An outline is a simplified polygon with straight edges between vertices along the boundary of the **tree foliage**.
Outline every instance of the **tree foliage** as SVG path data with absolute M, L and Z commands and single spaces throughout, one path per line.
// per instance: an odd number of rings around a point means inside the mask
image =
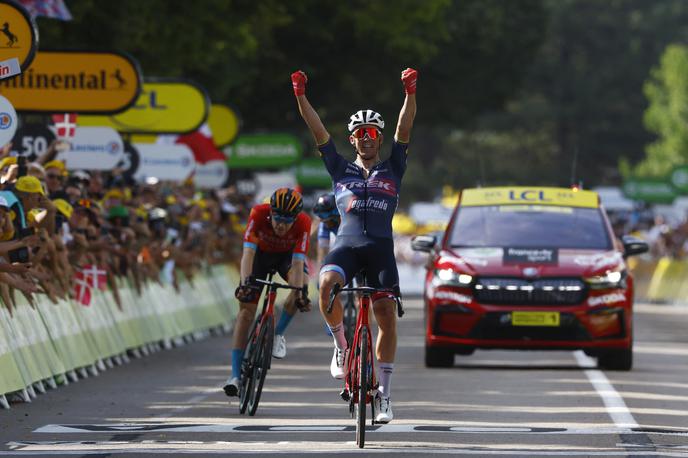
M 674 44 L 667 47 L 660 60 L 660 65 L 652 70 L 651 75 L 644 87 L 646 96 L 649 102 L 644 118 L 647 129 L 656 134 L 658 138 L 647 146 L 647 158 L 636 166 L 636 174 L 648 176 L 661 176 L 667 174 L 674 166 L 688 163 L 688 78 L 688 46 Z

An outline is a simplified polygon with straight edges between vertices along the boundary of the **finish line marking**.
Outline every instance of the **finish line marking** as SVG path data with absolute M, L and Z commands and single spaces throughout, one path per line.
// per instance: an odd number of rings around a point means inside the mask
M 0 456 L 55 455 L 82 455 L 143 454 L 159 455 L 176 454 L 220 454 L 225 455 L 244 454 L 259 455 L 267 453 L 274 454 L 307 454 L 311 455 L 352 454 L 360 455 L 361 451 L 352 442 L 334 443 L 329 447 L 323 447 L 323 443 L 282 441 L 278 443 L 252 442 L 245 443 L 222 441 L 209 442 L 189 441 L 142 441 L 136 442 L 114 441 L 52 441 L 48 442 L 18 441 L 6 444 L 13 450 L 0 451 Z M 472 446 L 447 444 L 443 449 L 435 444 L 417 443 L 377 443 L 369 440 L 365 454 L 392 453 L 417 455 L 483 455 L 554 456 L 620 456 L 647 456 L 688 457 L 688 453 L 677 450 L 668 449 L 656 451 L 626 449 L 622 450 L 605 447 L 597 448 L 592 447 L 568 449 L 564 446 L 536 446 L 503 448 L 477 445 Z
M 302 425 L 249 425 L 227 424 L 186 424 L 149 423 L 145 424 L 103 424 L 99 425 L 61 424 L 46 425 L 33 431 L 35 433 L 61 434 L 66 433 L 104 433 L 113 434 L 170 432 L 185 433 L 283 433 L 288 432 L 319 433 L 350 432 L 356 430 L 354 425 L 306 426 Z M 366 431 L 381 433 L 443 433 L 466 434 L 533 434 L 562 435 L 593 435 L 650 434 L 680 436 L 688 436 L 688 429 L 634 428 L 550 428 L 528 427 L 485 427 L 426 425 L 367 425 Z
M 589 357 L 579 350 L 574 352 L 574 357 L 581 368 L 585 369 L 584 372 L 592 385 L 602 400 L 606 408 L 608 414 L 617 428 L 638 428 L 639 426 L 624 401 L 622 396 L 618 393 L 604 373 L 596 369 L 590 369 L 596 365 L 595 360 Z

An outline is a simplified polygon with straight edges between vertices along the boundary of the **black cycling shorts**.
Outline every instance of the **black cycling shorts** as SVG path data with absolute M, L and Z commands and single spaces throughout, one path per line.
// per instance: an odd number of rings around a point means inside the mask
M 254 258 L 251 276 L 257 279 L 261 279 L 265 280 L 271 270 L 275 270 L 285 281 L 288 281 L 288 273 L 291 268 L 293 252 L 292 251 L 280 253 L 271 253 L 262 251 L 257 248 Z M 307 262 L 304 262 L 304 272 L 307 277 L 308 275 Z
M 394 252 L 394 240 L 390 238 L 356 237 L 338 236 L 332 249 L 325 258 L 320 273 L 331 271 L 337 272 L 344 277 L 345 283 L 350 283 L 352 279 L 359 271 L 364 270 L 366 275 L 367 285 L 374 288 L 391 288 L 398 285 L 399 281 L 398 272 Z

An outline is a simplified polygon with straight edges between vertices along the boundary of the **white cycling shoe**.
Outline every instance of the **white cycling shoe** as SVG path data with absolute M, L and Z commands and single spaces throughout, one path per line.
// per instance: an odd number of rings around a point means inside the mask
M 376 423 L 385 424 L 390 422 L 393 418 L 393 413 L 390 398 L 388 397 L 383 397 L 378 393 L 377 393 L 374 400 L 375 406 L 376 416 L 375 421 Z
M 343 379 L 345 375 L 346 371 L 346 356 L 349 350 L 340 350 L 335 348 L 330 367 L 331 371 L 331 375 L 336 379 Z
M 281 359 L 285 357 L 287 353 L 285 336 L 277 334 L 274 337 L 272 355 L 274 358 Z

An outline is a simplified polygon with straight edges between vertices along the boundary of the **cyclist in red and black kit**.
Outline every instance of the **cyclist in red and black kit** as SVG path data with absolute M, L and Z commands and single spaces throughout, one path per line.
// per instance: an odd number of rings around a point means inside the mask
M 380 114 L 370 109 L 360 110 L 351 116 L 348 126 L 350 134 L 349 141 L 356 151 L 356 159 L 351 163 L 339 155 L 331 138 L 318 115 L 305 96 L 307 78 L 304 72 L 298 71 L 291 75 L 293 87 L 300 113 L 314 137 L 326 168 L 332 178 L 334 195 L 341 219 L 334 246 L 325 259 L 320 271 L 320 309 L 334 337 L 335 348 L 330 371 L 335 378 L 343 378 L 346 372 L 345 367 L 347 344 L 342 323 L 342 305 L 337 299 L 331 314 L 326 313 L 330 292 L 335 283 L 346 285 L 361 269 L 365 271 L 368 286 L 387 289 L 398 288 L 398 278 L 392 234 L 392 219 L 398 203 L 401 181 L 406 169 L 407 148 L 416 111 L 416 70 L 408 68 L 400 74 L 406 95 L 399 116 L 389 158 L 383 161 L 380 156 L 385 122 Z M 390 399 L 392 374 L 397 343 L 395 301 L 387 295 L 381 294 L 373 297 L 373 309 L 378 325 L 376 355 L 380 368 L 379 389 L 375 399 L 377 416 L 375 422 L 388 423 L 393 417 Z
M 223 389 L 228 396 L 237 396 L 238 392 L 241 363 L 246 345 L 249 329 L 255 316 L 262 285 L 252 282 L 252 279 L 265 279 L 270 270 L 275 270 L 292 286 L 306 287 L 308 283 L 308 274 L 305 262 L 309 246 L 311 219 L 307 214 L 302 212 L 303 205 L 302 196 L 297 191 L 287 188 L 280 188 L 273 193 L 269 204 L 256 205 L 251 211 L 244 236 L 244 243 L 240 269 L 241 283 L 234 294 L 241 303 L 234 330 L 232 357 L 232 372 Z M 304 311 L 309 310 L 309 301 L 305 294 L 292 290 L 287 299 L 276 327 L 272 354 L 276 358 L 284 358 L 286 354 L 286 345 L 284 333 L 297 309 Z

